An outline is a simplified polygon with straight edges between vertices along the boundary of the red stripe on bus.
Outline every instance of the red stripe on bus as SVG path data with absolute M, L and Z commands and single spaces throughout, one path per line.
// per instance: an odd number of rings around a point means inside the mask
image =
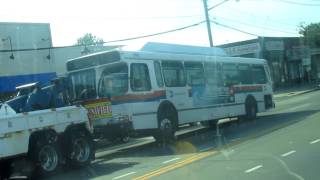
M 161 90 L 159 91 L 154 91 L 153 93 L 139 94 L 129 94 L 122 96 L 116 96 L 112 97 L 112 101 L 118 101 L 135 100 L 141 100 L 153 98 L 161 96 L 164 96 L 165 94 L 165 90 Z

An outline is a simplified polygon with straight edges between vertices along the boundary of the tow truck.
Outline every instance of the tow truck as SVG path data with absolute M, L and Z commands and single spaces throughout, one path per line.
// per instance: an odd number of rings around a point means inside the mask
M 55 78 L 50 85 L 41 89 L 39 83 L 32 83 L 17 87 L 18 94 L 12 99 L 0 105 L 0 179 L 4 179 L 13 176 L 20 176 L 25 173 L 33 175 L 44 175 L 53 173 L 63 164 L 74 166 L 87 166 L 94 158 L 95 151 L 93 141 L 91 136 L 93 129 L 92 125 L 89 121 L 87 111 L 84 107 L 77 105 L 72 105 L 68 102 L 66 86 L 64 78 Z

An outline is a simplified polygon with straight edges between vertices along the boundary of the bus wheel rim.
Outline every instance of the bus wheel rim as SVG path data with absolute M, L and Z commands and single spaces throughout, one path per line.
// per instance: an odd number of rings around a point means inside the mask
M 163 119 L 162 120 L 160 124 L 160 129 L 162 130 L 166 130 L 171 129 L 172 125 L 171 126 L 171 121 L 169 119 L 165 118 Z

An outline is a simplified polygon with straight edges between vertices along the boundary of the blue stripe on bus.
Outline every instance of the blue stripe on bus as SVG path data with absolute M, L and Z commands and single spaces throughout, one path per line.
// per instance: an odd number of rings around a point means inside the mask
M 8 76 L 4 76 L 0 77 L 0 93 L 4 93 L 15 92 L 15 88 L 18 86 L 34 82 L 39 82 L 41 86 L 45 86 L 49 84 L 51 79 L 55 78 L 57 76 L 55 72 L 50 72 L 48 73 L 44 73 L 32 74 L 24 75 Z

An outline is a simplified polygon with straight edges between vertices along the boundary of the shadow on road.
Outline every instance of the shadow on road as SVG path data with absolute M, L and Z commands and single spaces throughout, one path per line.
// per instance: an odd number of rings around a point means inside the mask
M 319 110 L 307 110 L 305 111 L 287 112 L 271 114 L 263 115 L 259 116 L 256 120 L 252 121 L 248 121 L 242 122 L 237 121 L 224 125 L 222 128 L 223 143 L 225 144 L 236 139 L 239 140 L 247 138 L 251 138 L 258 137 L 268 134 L 304 120 L 307 120 L 307 117 L 319 112 Z
M 115 153 L 103 156 L 98 159 L 103 159 L 106 161 L 118 158 L 133 157 L 149 157 L 164 156 L 180 154 L 196 153 L 203 148 L 208 147 L 215 147 L 218 145 L 216 140 L 217 138 L 216 129 L 203 128 L 199 130 L 185 134 L 179 136 L 176 142 L 170 145 L 166 146 L 162 146 L 155 143 L 151 143 L 144 145 L 132 148 L 123 149 Z M 225 144 L 235 140 L 240 140 L 246 138 L 251 138 L 254 136 L 258 137 L 272 132 L 298 122 L 304 120 L 309 116 L 320 111 L 314 110 L 309 110 L 307 111 L 303 111 L 280 113 L 259 116 L 256 120 L 252 121 L 234 121 L 221 125 L 220 130 L 220 134 L 223 139 L 223 143 Z
M 124 159 L 118 160 L 121 158 L 146 157 L 153 157 L 183 154 L 196 153 L 206 148 L 216 148 L 221 145 L 226 149 L 231 143 L 236 141 L 240 143 L 248 139 L 256 138 L 268 134 L 296 123 L 308 119 L 306 118 L 320 111 L 316 110 L 308 110 L 306 111 L 302 111 L 279 113 L 261 115 L 255 121 L 234 121 L 221 125 L 220 133 L 222 140 L 222 144 L 217 144 L 217 137 L 216 129 L 205 128 L 185 134 L 179 136 L 176 142 L 167 146 L 160 146 L 154 142 L 135 147 L 122 149 L 114 153 L 99 157 L 92 164 L 92 165 L 86 168 L 75 170 L 66 170 L 61 176 L 55 176 L 50 179 L 74 179 L 76 174 L 77 179 L 88 179 L 107 175 L 122 170 L 127 169 L 139 164 L 136 162 L 128 162 Z M 124 161 L 119 163 L 112 162 L 115 160 Z
M 62 172 L 55 176 L 53 176 L 45 180 L 53 180 L 57 179 L 62 180 L 68 180 L 73 179 L 82 180 L 86 180 L 103 176 L 111 174 L 115 172 L 129 168 L 130 168 L 140 163 L 135 162 L 129 162 L 113 163 L 109 163 L 104 160 L 97 160 L 91 164 L 91 166 L 86 167 L 82 168 L 74 169 L 71 170 L 67 168 Z

